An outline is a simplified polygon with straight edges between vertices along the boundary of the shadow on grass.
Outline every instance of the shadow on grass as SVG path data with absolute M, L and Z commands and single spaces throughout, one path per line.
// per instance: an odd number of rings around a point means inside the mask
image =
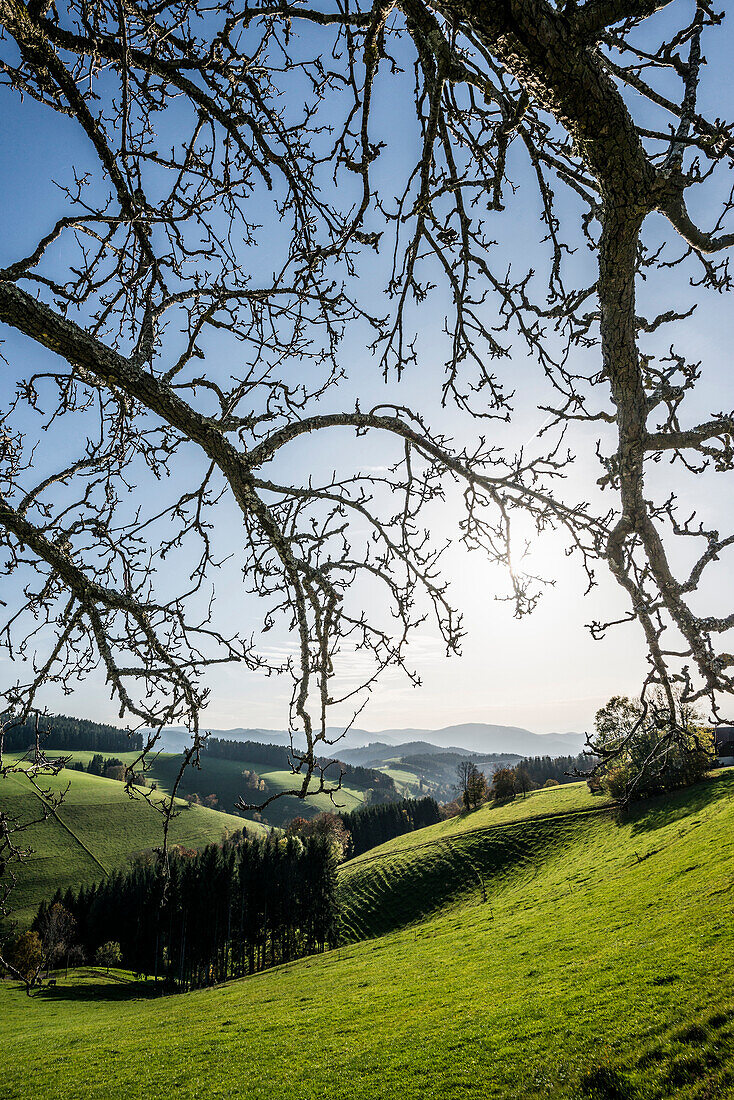
M 89 981 L 57 985 L 53 987 L 43 987 L 34 993 L 35 997 L 48 1002 L 68 1001 L 87 1002 L 91 1001 L 118 1002 L 156 998 L 174 992 L 168 983 L 148 981 L 131 981 L 123 982 L 101 981 Z
M 686 789 L 635 802 L 620 814 L 620 823 L 631 824 L 633 834 L 650 832 L 697 814 L 717 801 L 734 796 L 734 769 L 721 773 L 715 773 L 694 786 Z
M 549 853 L 558 853 L 575 833 L 578 824 L 572 817 L 562 816 L 549 818 L 530 818 L 516 822 L 513 829 L 484 829 L 439 839 L 406 852 L 387 853 L 376 867 L 357 864 L 347 883 L 339 889 L 343 910 L 345 944 L 384 935 L 415 924 L 442 909 L 452 901 L 474 894 L 486 903 L 507 874 L 534 875 Z M 490 904 L 486 911 L 492 920 Z

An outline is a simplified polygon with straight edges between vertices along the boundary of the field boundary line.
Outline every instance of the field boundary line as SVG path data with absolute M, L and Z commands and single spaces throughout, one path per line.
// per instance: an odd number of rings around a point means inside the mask
M 52 815 L 102 870 L 105 876 L 109 876 L 109 871 L 104 866 L 98 858 L 87 846 L 82 840 L 64 820 L 59 815 L 56 809 L 52 807 L 51 810 Z M 47 805 L 38 793 L 34 791 L 35 796 L 41 801 L 43 805 Z

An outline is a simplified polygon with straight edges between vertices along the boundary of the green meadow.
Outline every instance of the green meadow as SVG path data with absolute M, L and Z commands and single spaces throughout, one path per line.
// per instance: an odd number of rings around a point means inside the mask
M 298 778 L 286 769 L 271 768 L 261 763 L 223 759 L 202 755 L 199 767 L 188 766 L 177 790 L 183 796 L 195 793 L 203 798 L 214 793 L 218 800 L 218 809 L 232 814 L 239 799 L 247 796 L 255 803 L 272 794 L 299 788 Z M 310 796 L 307 804 L 295 797 L 282 797 L 267 808 L 266 817 L 270 823 L 279 825 L 304 812 L 304 804 L 311 813 L 322 810 L 349 811 L 362 804 L 365 792 L 347 786 L 335 793 L 333 802 L 328 794 L 321 793 Z M 178 776 L 182 761 L 181 755 L 161 752 L 150 757 L 146 773 L 161 789 L 170 793 Z M 268 790 L 264 793 L 246 790 L 242 775 L 244 770 L 253 771 L 266 781 Z M 74 761 L 88 762 L 94 753 L 78 751 L 65 754 L 49 750 L 47 754 L 51 759 L 67 754 Z M 124 753 L 103 753 L 104 756 L 114 756 L 131 765 L 137 758 L 137 752 Z
M 560 787 L 537 790 L 524 797 L 520 796 L 514 801 L 502 804 L 487 802 L 476 811 L 447 819 L 414 833 L 401 836 L 363 854 L 348 864 L 350 868 L 358 863 L 377 858 L 381 859 L 391 852 L 408 849 L 437 840 L 445 840 L 496 825 L 539 817 L 594 811 L 612 805 L 607 796 L 599 794 L 591 795 L 585 783 L 572 783 Z
M 392 778 L 399 793 L 404 797 L 420 797 L 419 777 L 416 773 L 403 767 L 399 763 L 393 764 L 392 763 L 379 769 Z
M 121 782 L 63 768 L 58 776 L 43 783 L 59 793 L 68 786 L 63 802 L 52 817 L 23 831 L 21 844 L 33 850 L 27 860 L 14 868 L 17 884 L 13 893 L 14 916 L 22 927 L 30 923 L 41 900 L 49 900 L 56 890 L 97 881 L 111 871 L 125 865 L 133 854 L 162 844 L 162 815 L 141 798 L 131 799 Z M 244 827 L 253 832 L 266 832 L 265 827 L 241 818 L 177 800 L 178 813 L 172 820 L 169 835 L 170 842 L 192 848 L 200 848 Z M 21 822 L 29 822 L 43 814 L 42 802 L 22 775 L 11 774 L 0 780 L 0 811 Z M 74 755 L 91 758 L 91 753 Z M 159 802 L 165 798 L 162 793 L 157 796 Z
M 619 820 L 615 807 L 595 800 L 580 785 L 539 793 L 502 808 L 484 810 L 402 837 L 344 866 L 341 873 L 345 943 L 341 948 L 213 989 L 177 996 L 157 996 L 152 982 L 131 982 L 128 975 L 85 971 L 29 998 L 9 982 L 0 990 L 4 1097 L 97 1097 L 238 1097 L 292 1100 L 391 1100 L 559 1097 L 709 1100 L 734 1095 L 734 968 L 733 875 L 734 773 L 723 772 L 688 792 L 651 802 Z

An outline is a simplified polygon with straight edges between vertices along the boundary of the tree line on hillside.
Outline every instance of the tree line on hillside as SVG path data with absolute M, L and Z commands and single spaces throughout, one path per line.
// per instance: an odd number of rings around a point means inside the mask
M 127 766 L 121 759 L 114 757 L 105 757 L 100 753 L 95 753 L 86 765 L 81 761 L 72 761 L 67 765 L 69 769 L 123 782 L 128 786 L 150 787 L 152 789 L 158 788 L 155 780 L 148 779 L 142 772 L 136 772 Z
M 439 752 L 408 755 L 401 757 L 398 765 L 408 765 L 415 770 L 420 770 L 429 777 L 442 775 L 448 770 L 454 771 L 458 763 L 465 758 L 461 753 L 453 752 Z M 510 765 L 518 760 L 518 754 L 506 753 L 480 754 L 474 753 L 469 755 L 469 759 L 473 759 L 475 763 L 485 765 Z
M 447 802 L 453 799 L 456 789 L 455 775 L 458 764 L 465 758 L 473 761 L 480 769 L 489 771 L 504 765 L 510 766 L 519 760 L 518 754 L 470 754 L 466 757 L 454 751 L 432 753 L 421 753 L 401 756 L 394 766 L 413 773 L 417 784 L 421 793 L 429 793 L 439 802 Z
M 527 757 L 521 760 L 518 765 L 526 771 L 535 787 L 543 786 L 550 778 L 561 784 L 576 782 L 598 763 L 598 758 L 581 753 L 574 755 L 551 757 L 547 755 Z
M 497 769 L 488 777 L 473 760 L 463 759 L 456 768 L 456 776 L 460 807 L 465 810 L 475 809 L 489 798 L 499 802 L 507 801 L 519 794 L 525 795 L 530 791 L 543 786 L 553 786 L 578 781 L 580 775 L 574 775 L 575 770 L 582 776 L 598 763 L 596 758 L 579 753 L 575 756 L 571 755 L 558 757 L 542 756 L 523 758 L 514 767 L 504 766 Z
M 129 733 L 116 727 L 87 720 L 60 715 L 39 718 L 42 748 L 66 751 L 123 752 L 140 751 L 144 745 L 142 733 Z M 35 745 L 36 731 L 35 717 L 15 724 L 11 715 L 5 714 L 1 717 L 6 726 L 4 737 L 4 749 L 9 752 L 24 752 L 31 746 Z
M 106 946 L 119 944 L 121 964 L 136 972 L 162 979 L 178 990 L 187 990 L 247 975 L 335 945 L 338 941 L 338 913 L 336 895 L 336 862 L 332 845 L 322 837 L 275 836 L 254 839 L 238 834 L 222 843 L 197 851 L 180 848 L 171 850 L 167 880 L 158 853 L 139 858 L 128 871 L 114 873 L 96 885 L 57 893 L 50 903 L 41 903 L 32 926 L 50 960 L 72 950 L 76 958 L 96 959 Z M 65 943 L 53 942 L 61 928 Z
M 489 780 L 471 759 L 462 760 L 457 767 L 456 775 L 459 797 L 452 806 L 443 807 L 444 812 L 475 809 L 490 797 L 501 803 L 540 786 L 557 786 L 585 776 L 591 793 L 604 791 L 624 804 L 632 800 L 658 795 L 690 786 L 704 778 L 715 762 L 716 756 L 713 732 L 701 712 L 678 691 L 676 698 L 677 719 L 673 719 L 666 695 L 658 689 L 644 702 L 623 696 L 614 696 L 596 713 L 595 755 L 580 753 L 575 756 L 540 756 L 523 758 L 515 768 L 499 768 Z
M 462 811 L 468 812 L 476 809 L 490 798 L 499 804 L 515 798 L 520 793 L 524 796 L 536 786 L 532 781 L 528 772 L 521 763 L 514 768 L 502 767 L 494 771 L 489 780 L 484 772 L 471 760 L 462 760 L 456 768 L 456 775 L 459 797 L 452 803 L 442 806 L 443 816 L 452 816 Z M 546 785 L 557 785 L 557 780 L 549 779 Z
M 265 764 L 271 767 L 289 770 L 293 756 L 289 749 L 285 746 L 219 738 L 209 738 L 205 743 L 202 753 L 211 757 Z M 325 777 L 334 782 L 338 781 L 340 773 L 347 784 L 360 789 L 372 789 L 384 800 L 398 797 L 393 778 L 382 772 L 361 766 L 347 764 L 340 761 L 321 758 L 316 761 L 318 767 L 323 767 Z
M 124 776 L 125 766 L 121 759 L 114 757 L 105 758 L 101 753 L 95 753 L 86 765 L 81 761 L 73 761 L 68 764 L 68 769 L 78 771 L 101 777 L 109 777 L 119 778 L 118 772 L 121 769 Z
M 441 818 L 439 807 L 436 801 L 431 797 L 417 799 L 404 799 L 396 803 L 384 803 L 362 808 L 340 815 L 343 825 L 350 834 L 345 854 L 349 859 L 366 851 L 395 837 L 437 823 Z

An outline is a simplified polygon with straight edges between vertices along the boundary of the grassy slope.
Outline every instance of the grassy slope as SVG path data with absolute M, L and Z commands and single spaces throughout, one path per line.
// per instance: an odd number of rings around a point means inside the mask
M 239 798 L 246 796 L 256 802 L 264 796 L 246 790 L 242 778 L 243 769 L 257 772 L 268 784 L 268 794 L 297 787 L 297 780 L 289 771 L 271 768 L 262 764 L 214 758 L 203 756 L 200 769 L 188 768 L 178 790 L 183 795 L 196 792 L 203 797 L 215 792 L 219 800 L 218 808 L 228 813 L 233 811 Z M 286 797 L 271 804 L 266 811 L 267 820 L 278 825 L 304 812 L 304 804 L 309 812 L 335 809 L 328 795 L 323 793 L 309 797 L 307 804 L 294 797 Z M 178 774 L 182 758 L 179 754 L 161 753 L 151 758 L 148 774 L 157 781 L 161 789 L 170 790 Z M 345 786 L 335 797 L 335 801 L 343 810 L 351 810 L 362 804 L 364 792 Z M 87 763 L 94 753 L 88 752 L 73 752 L 72 759 Z M 114 755 L 128 764 L 137 758 L 137 753 L 110 754 L 104 756 Z M 49 750 L 48 756 L 52 758 L 63 754 Z
M 107 1097 L 111 1084 L 125 1097 L 238 1097 L 291 1100 L 399 1100 L 592 1096 L 577 1088 L 585 1073 L 602 1062 L 623 1073 L 641 1098 L 711 1098 L 733 1095 L 734 1001 L 731 834 L 734 827 L 734 773 L 727 774 L 617 825 L 610 811 L 584 813 L 578 801 L 564 817 L 546 817 L 575 796 L 567 789 L 448 823 L 409 837 L 344 869 L 344 887 L 352 919 L 377 932 L 386 906 L 404 894 L 408 875 L 419 912 L 423 897 L 449 878 L 431 918 L 382 936 L 223 987 L 180 997 L 145 1000 L 149 988 L 90 978 L 29 999 L 9 986 L 0 992 L 0 1036 L 4 1053 L 3 1082 L 5 1097 Z M 365 905 L 368 871 L 379 885 L 377 907 Z M 439 856 L 445 860 L 443 877 L 430 868 Z M 154 1047 L 156 1055 L 141 1067 L 141 1052 Z M 476 832 L 481 814 L 498 816 Z M 488 900 L 483 902 L 477 871 L 484 877 Z
M 406 769 L 399 763 L 391 764 L 383 766 L 379 769 L 389 776 L 393 778 L 396 787 L 401 796 L 406 797 L 419 797 L 421 793 L 429 794 L 432 784 L 426 784 L 425 792 L 420 792 L 419 777 L 414 771 Z
M 443 840 L 469 832 L 528 818 L 589 811 L 599 809 L 610 804 L 605 796 L 590 794 L 585 783 L 573 783 L 557 788 L 542 789 L 508 803 L 497 805 L 490 802 L 470 814 L 462 814 L 413 833 L 402 835 L 358 857 L 347 865 L 350 869 L 356 864 L 437 840 Z
M 105 872 L 124 865 L 133 853 L 159 845 L 162 840 L 162 816 L 143 801 L 130 799 L 120 782 L 64 769 L 49 785 L 58 790 L 71 785 L 56 816 L 23 832 L 22 845 L 36 849 L 27 862 L 16 868 L 17 886 L 13 894 L 14 915 L 23 927 L 30 922 L 41 900 L 50 898 L 57 889 L 99 880 Z M 199 847 L 220 840 L 225 830 L 232 832 L 245 827 L 254 832 L 265 831 L 263 827 L 234 816 L 201 807 L 187 807 L 171 823 L 170 840 L 188 847 Z M 24 777 L 15 774 L 0 780 L 0 810 L 23 822 L 28 822 L 43 812 L 41 803 Z
M 243 770 L 255 771 L 265 780 L 268 787 L 267 794 L 298 788 L 300 782 L 286 769 L 275 769 L 259 763 L 202 757 L 201 771 L 192 770 L 185 775 L 181 788 L 183 794 L 193 790 L 206 794 L 216 792 L 222 807 L 229 810 L 243 795 L 255 802 L 264 796 L 246 790 L 242 778 Z M 304 802 L 294 797 L 286 797 L 271 804 L 266 811 L 266 817 L 275 824 L 281 824 L 293 817 L 304 813 Z M 161 754 L 154 763 L 151 772 L 163 785 L 168 786 L 180 767 L 180 757 L 172 757 L 167 754 Z M 345 786 L 334 798 L 339 807 L 345 810 L 351 810 L 363 803 L 363 792 Z M 322 793 L 309 797 L 307 807 L 316 810 L 334 810 L 334 805 L 328 795 Z

